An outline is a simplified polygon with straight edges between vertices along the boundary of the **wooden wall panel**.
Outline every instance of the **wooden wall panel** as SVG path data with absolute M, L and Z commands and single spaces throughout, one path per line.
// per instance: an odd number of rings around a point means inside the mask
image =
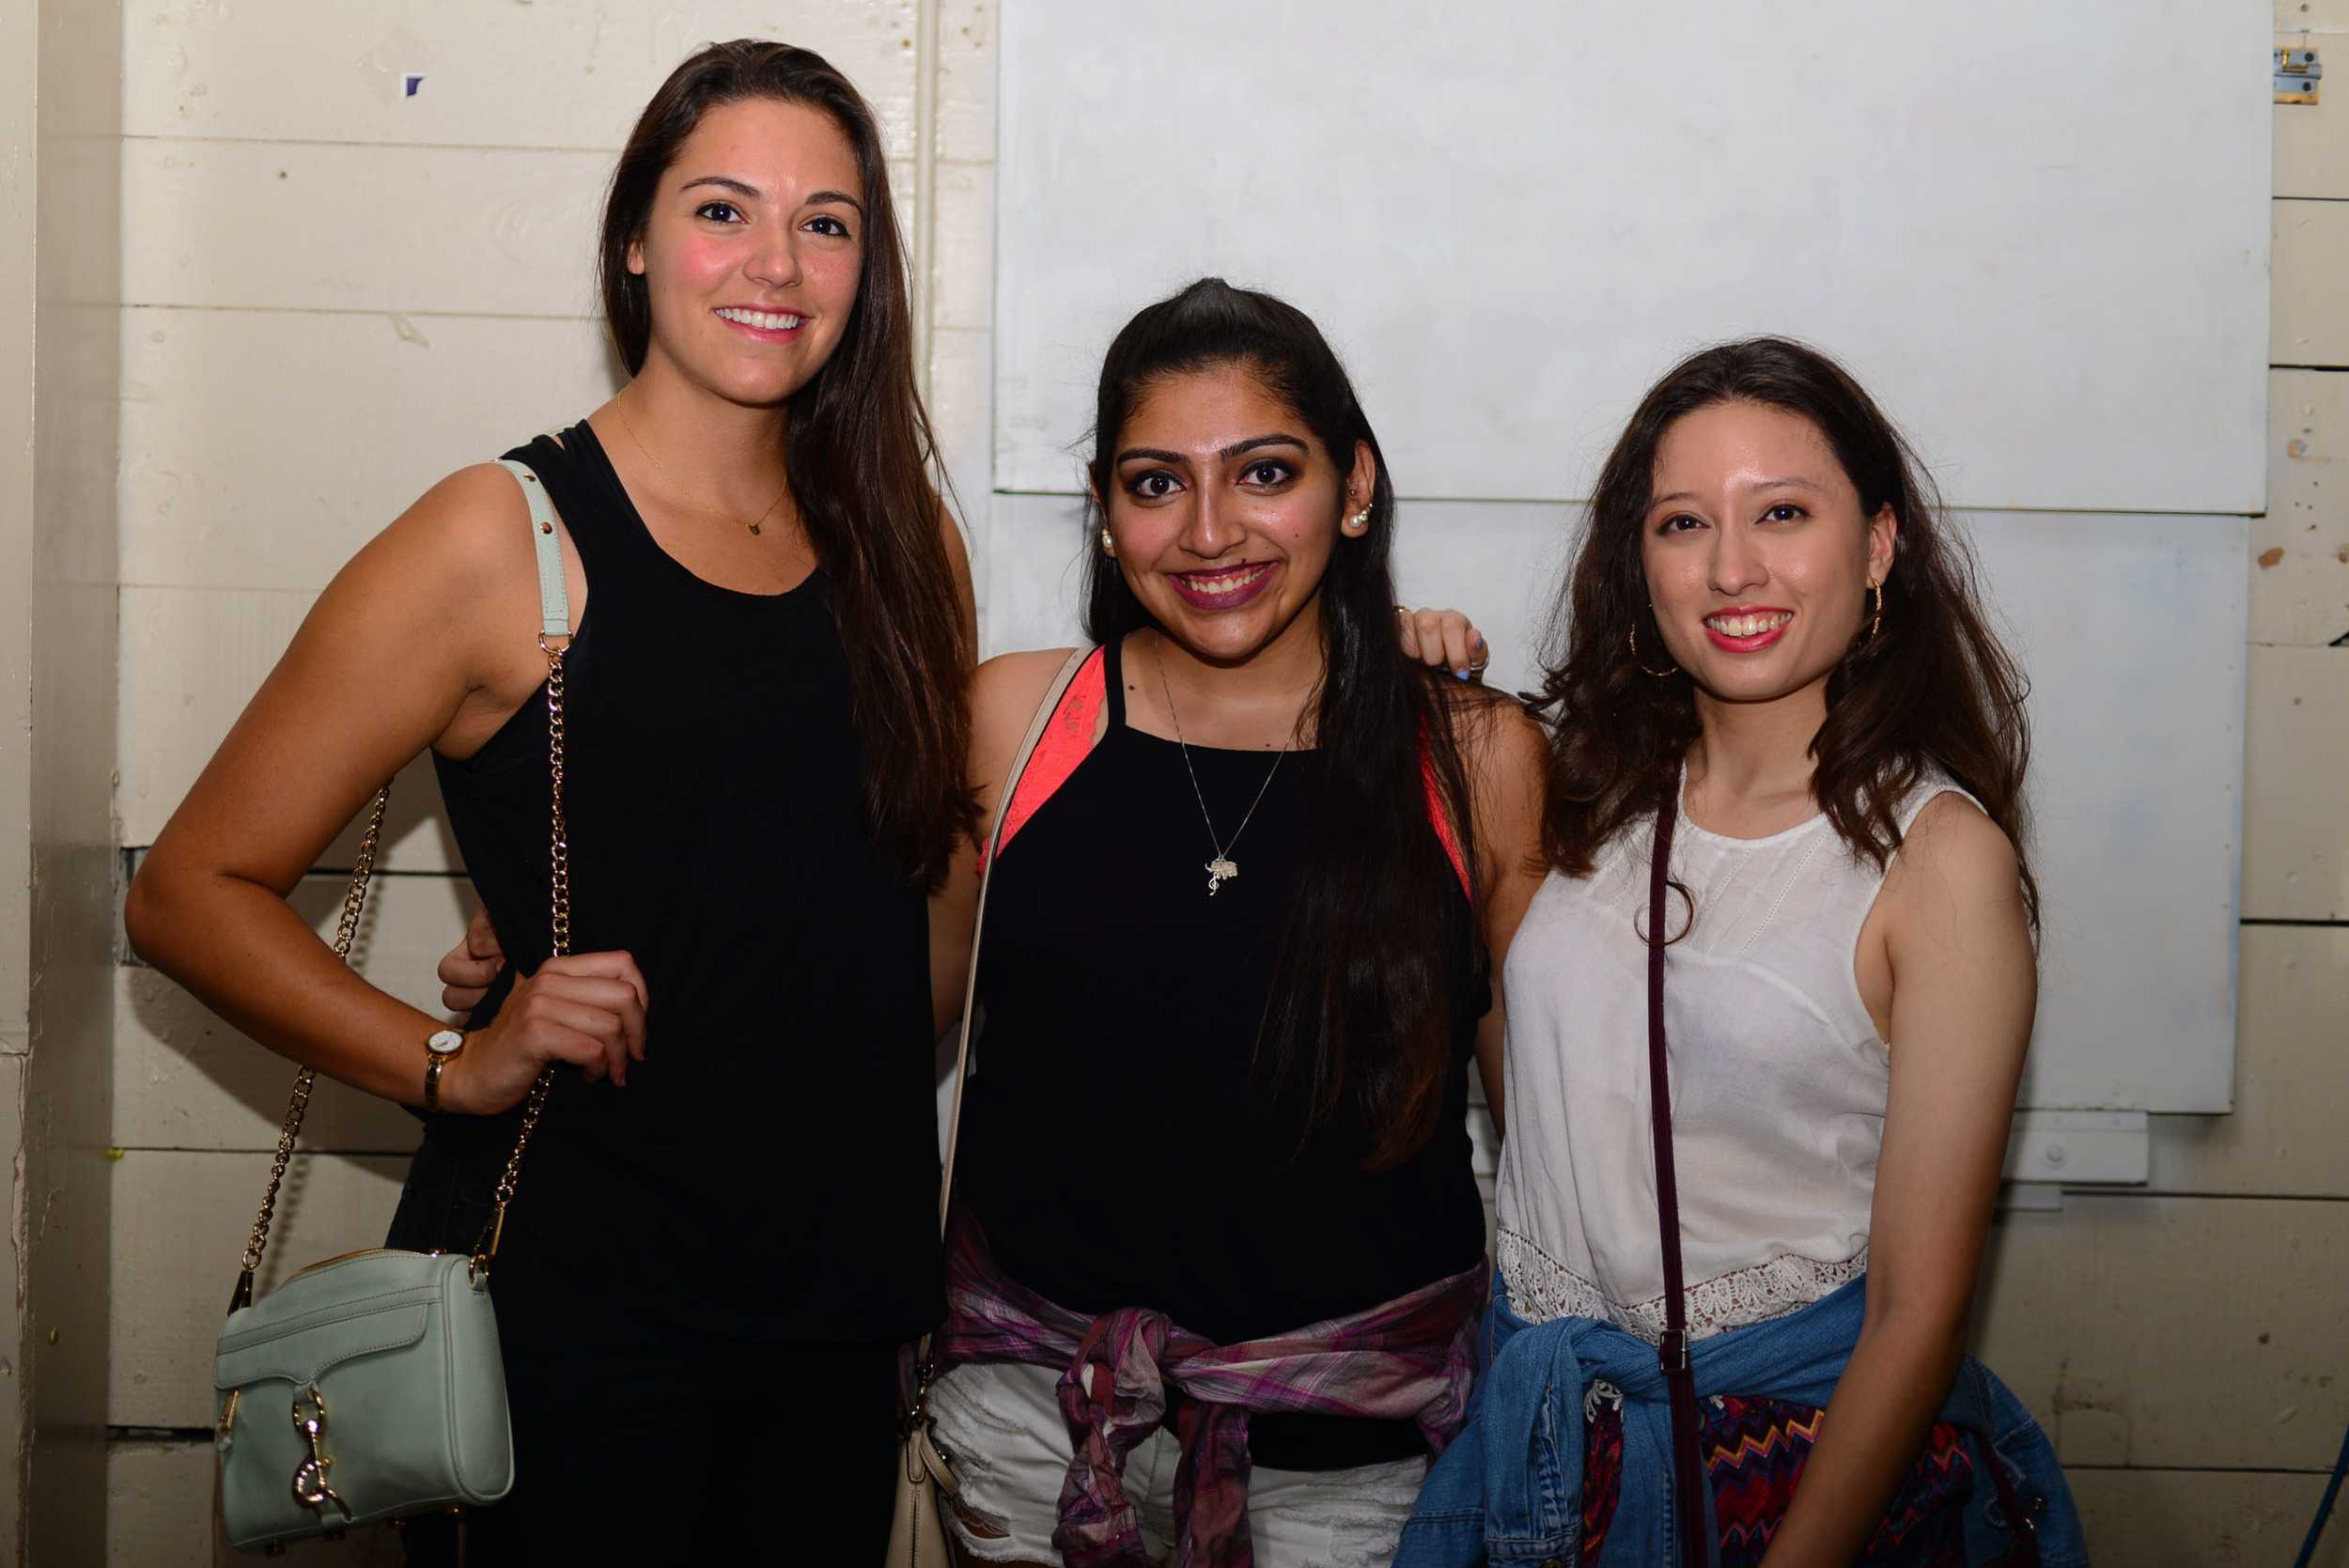
M 2248 650 L 2243 915 L 2247 919 L 2349 920 L 2349 814 L 2342 811 L 2342 781 L 2349 778 L 2349 649 L 2253 646 Z
M 2073 1470 L 2068 1478 L 2081 1512 L 2092 1560 L 2102 1568 L 2281 1568 L 2293 1561 L 2326 1486 L 2321 1475 L 2204 1470 L 2136 1469 L 2132 1470 Z M 2349 1568 L 2349 1529 L 2336 1516 L 2322 1540 L 2310 1568 Z
M 2349 366 L 2349 288 L 2341 281 L 2349 276 L 2349 201 L 2279 200 L 2273 203 L 2270 364 L 2278 365 Z
M 761 5 L 737 0 L 646 0 L 618 4 L 482 5 L 476 0 L 405 0 L 398 8 L 354 8 L 297 0 L 245 0 L 232 7 L 194 0 L 131 0 L 125 7 L 125 131 L 132 136 L 617 149 L 642 106 L 675 65 L 707 41 L 742 37 L 778 38 L 821 53 L 866 94 L 888 131 L 893 155 L 911 151 L 916 0 L 794 0 Z M 404 95 L 402 77 L 414 71 L 425 78 L 412 97 Z
M 143 220 L 124 231 L 123 298 L 129 304 L 309 311 L 367 311 L 415 316 L 438 312 L 556 318 L 598 316 L 594 245 L 613 155 L 601 150 L 349 146 L 324 143 L 133 141 L 124 145 L 124 201 Z M 908 164 L 892 163 L 891 178 L 904 225 L 917 223 L 919 184 Z
M 2349 1105 L 2349 927 L 2251 926 L 2243 931 L 2234 1111 L 2214 1116 L 2155 1116 L 2151 1123 L 2151 1188 L 2159 1192 L 2349 1198 L 2349 1139 L 2342 1136 L 2341 1110 Z
M 938 24 L 939 51 L 935 65 L 937 156 L 948 162 L 992 163 L 995 157 L 996 121 L 996 32 L 1001 6 L 994 0 L 940 0 Z
M 145 308 L 124 313 L 120 489 L 123 581 L 131 584 L 318 591 L 374 536 L 442 477 L 582 417 L 611 396 L 619 378 L 599 319 Z M 285 374 L 255 375 L 256 366 L 284 366 Z
M 124 147 L 124 202 L 142 220 L 124 230 L 123 289 L 126 303 L 282 310 L 452 311 L 532 317 L 583 317 L 596 314 L 593 266 L 596 221 L 612 157 L 603 151 L 364 147 L 325 144 L 133 141 Z
M 117 1161 L 114 1198 L 116 1245 L 111 1258 L 109 1424 L 187 1428 L 210 1426 L 216 1414 L 212 1380 L 215 1343 L 244 1243 L 272 1163 L 267 1155 L 132 1150 Z M 347 1250 L 382 1243 L 408 1163 L 405 1158 L 298 1155 L 285 1179 L 260 1281 L 263 1292 L 301 1266 Z
M 2349 635 L 2349 371 L 2280 370 L 2270 373 L 2268 512 L 2251 522 L 2250 623 L 2251 642 L 2321 647 Z
M 2067 1192 L 2061 1213 L 2009 1213 L 1994 1233 L 1975 1339 L 1977 1352 L 2046 1425 L 2066 1465 L 2162 1468 L 2330 1469 L 2349 1418 L 2349 1370 L 2341 1363 L 2341 1302 L 2349 1299 L 2349 1203 L 2281 1199 L 2179 1198 Z

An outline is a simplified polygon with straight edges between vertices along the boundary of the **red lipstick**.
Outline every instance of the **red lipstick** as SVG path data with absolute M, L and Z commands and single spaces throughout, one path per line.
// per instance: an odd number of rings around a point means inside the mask
M 1193 608 L 1210 612 L 1236 609 L 1254 599 L 1269 585 L 1277 574 L 1279 562 L 1262 561 L 1235 566 L 1165 574 L 1178 596 Z

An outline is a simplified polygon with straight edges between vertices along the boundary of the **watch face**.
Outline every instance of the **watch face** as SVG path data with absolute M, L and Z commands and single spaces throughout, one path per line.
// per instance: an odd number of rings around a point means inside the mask
M 463 1033 L 454 1030 L 442 1030 L 430 1035 L 426 1043 L 428 1050 L 438 1055 L 451 1055 L 461 1049 L 464 1043 Z

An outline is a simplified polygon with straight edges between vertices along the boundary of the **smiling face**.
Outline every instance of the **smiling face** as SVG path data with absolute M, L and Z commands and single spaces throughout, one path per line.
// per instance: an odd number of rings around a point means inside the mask
M 1710 697 L 1722 702 L 1766 702 L 1821 685 L 1864 629 L 1870 584 L 1882 582 L 1891 567 L 1897 522 L 1889 505 L 1867 517 L 1856 489 L 1818 427 L 1797 413 L 1753 402 L 1731 401 L 1697 410 L 1671 425 L 1658 444 L 1641 542 L 1650 601 L 1669 654 Z
M 737 404 L 771 408 L 806 385 L 842 340 L 856 303 L 863 266 L 865 196 L 852 145 L 828 115 L 805 105 L 765 98 L 720 104 L 704 115 L 660 179 L 645 225 L 627 254 L 628 270 L 646 278 L 653 327 L 646 359 Z
M 1342 548 L 1341 519 L 1368 505 L 1376 474 L 1366 443 L 1345 455 L 1345 468 L 1317 441 L 1301 417 L 1245 366 L 1226 365 L 1160 378 L 1147 387 L 1113 438 L 1109 492 L 1098 498 L 1126 584 L 1167 635 L 1203 661 L 1230 665 L 1245 661 L 1277 644 L 1319 636 L 1318 587 L 1333 549 Z

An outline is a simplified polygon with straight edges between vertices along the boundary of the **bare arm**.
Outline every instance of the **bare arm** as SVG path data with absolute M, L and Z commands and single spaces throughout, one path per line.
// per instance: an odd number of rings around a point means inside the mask
M 1463 727 L 1472 795 L 1474 833 L 1485 896 L 1479 914 L 1492 969 L 1493 1002 L 1479 1027 L 1476 1044 L 1479 1069 L 1497 1132 L 1505 1133 L 1502 1060 L 1505 1017 L 1501 975 L 1510 944 L 1547 870 L 1541 837 L 1548 746 L 1540 725 L 1516 703 L 1497 696 L 1457 708 L 1468 721 Z
M 1887 880 L 1878 909 L 1892 976 L 1890 1089 L 1871 1220 L 1871 1252 L 1863 1326 L 1789 1512 L 1766 1558 L 1767 1568 L 1849 1563 L 1859 1554 L 1921 1447 L 1962 1358 L 1965 1326 L 1993 1208 L 2035 1001 L 2035 969 L 2012 846 L 1979 810 L 1956 796 L 1943 796 L 1921 814 Z
M 525 505 L 511 477 L 487 465 L 452 475 L 417 503 L 337 575 L 147 856 L 125 906 L 128 933 L 136 949 L 236 1027 L 276 1050 L 371 1093 L 413 1104 L 423 1097 L 424 1040 L 441 1022 L 378 990 L 338 961 L 285 897 L 382 781 L 428 745 L 484 737 L 537 687 L 528 633 L 537 620 Z M 487 1039 L 471 1044 L 443 1075 L 443 1100 L 453 1110 L 493 1110 L 515 1102 L 547 1059 L 573 1060 L 599 1077 L 642 1048 L 643 984 L 625 955 L 585 955 L 548 966 L 575 971 Z

